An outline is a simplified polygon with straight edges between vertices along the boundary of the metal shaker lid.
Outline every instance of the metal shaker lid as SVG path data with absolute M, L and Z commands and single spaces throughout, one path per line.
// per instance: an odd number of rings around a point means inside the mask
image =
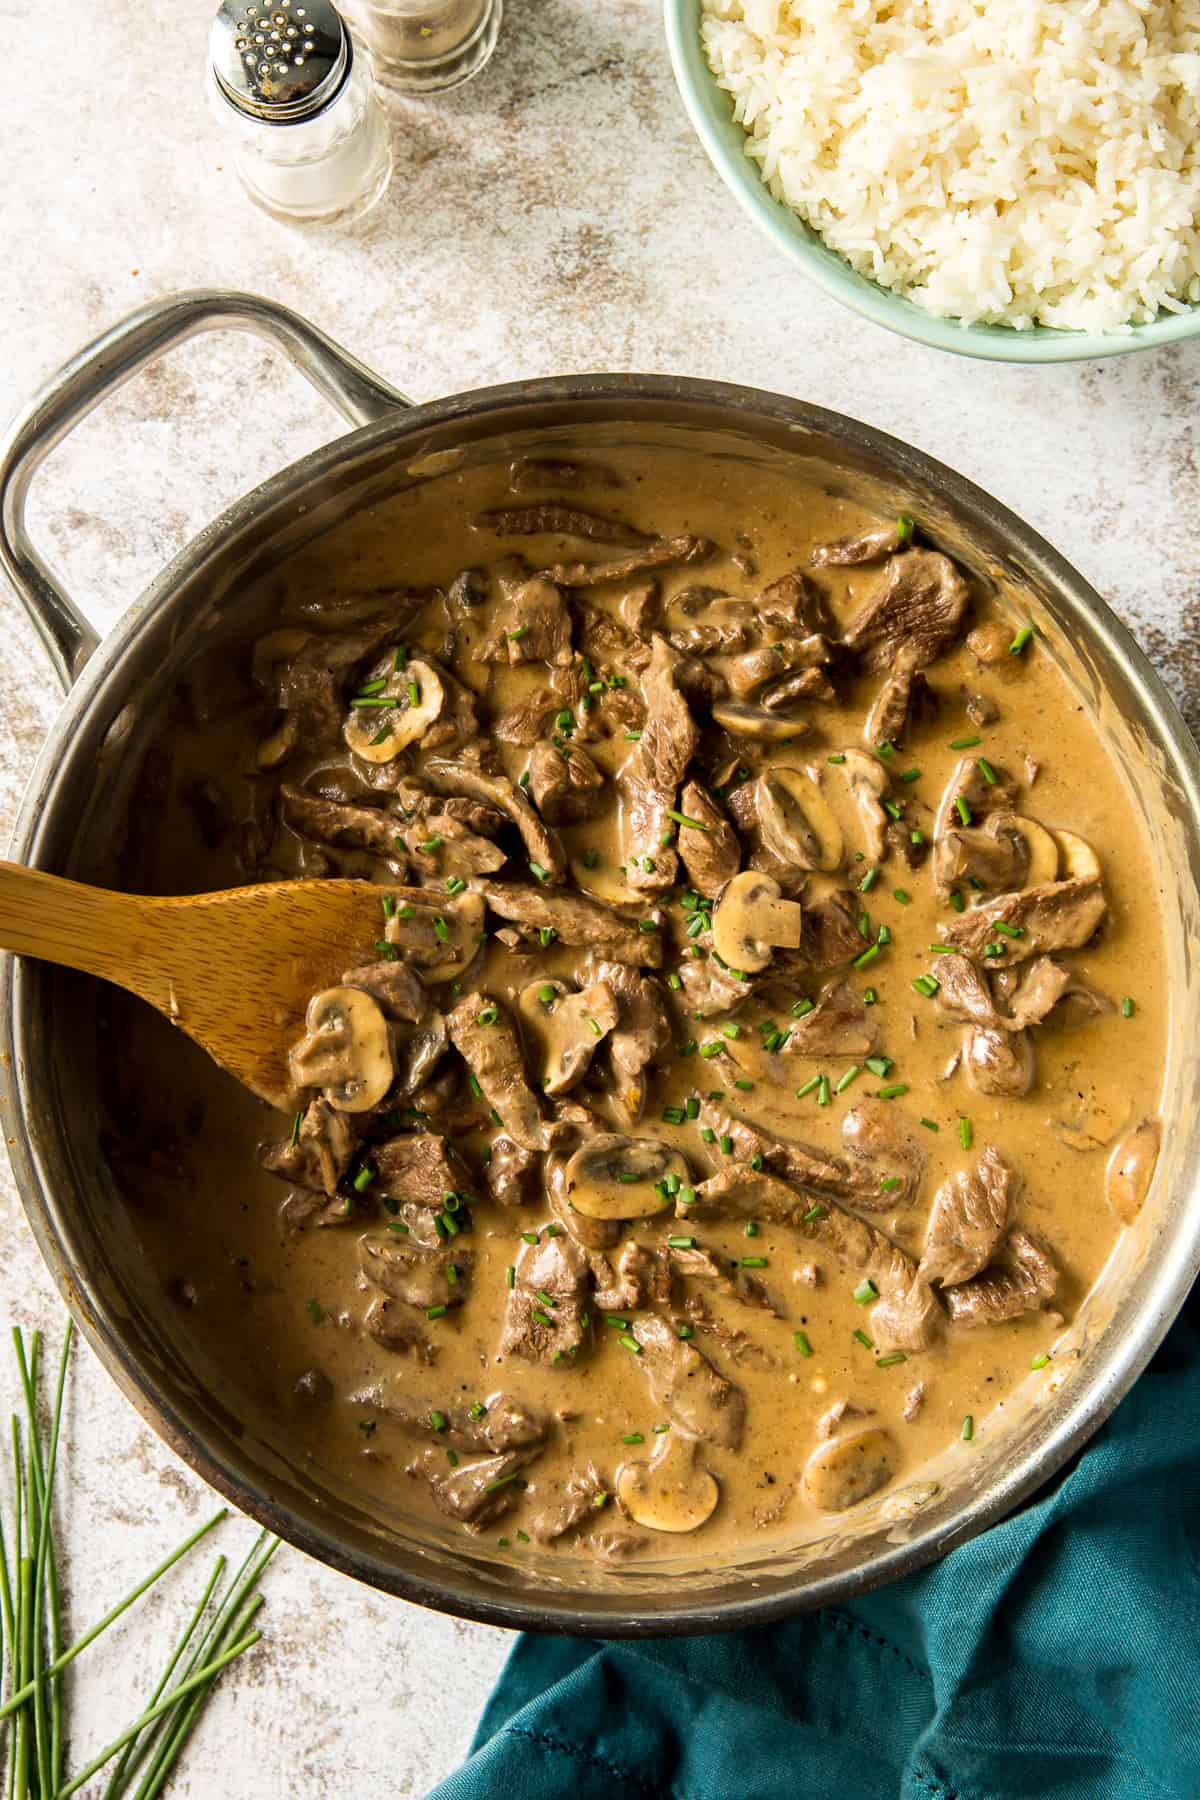
M 222 96 L 243 115 L 269 123 L 291 124 L 316 115 L 332 101 L 345 83 L 353 61 L 353 43 L 337 9 L 325 0 L 223 0 L 210 32 L 210 65 Z

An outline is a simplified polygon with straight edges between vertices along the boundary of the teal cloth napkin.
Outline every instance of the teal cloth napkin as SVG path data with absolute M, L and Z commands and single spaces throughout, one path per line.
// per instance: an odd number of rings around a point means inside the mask
M 699 1638 L 631 1643 L 520 1636 L 480 1722 L 468 1761 L 429 1800 L 777 1800 L 1142 1800 L 1200 1800 L 1200 1297 L 1195 1294 L 1148 1370 L 1080 1456 L 1031 1505 L 925 1572 L 855 1601 L 770 1628 Z

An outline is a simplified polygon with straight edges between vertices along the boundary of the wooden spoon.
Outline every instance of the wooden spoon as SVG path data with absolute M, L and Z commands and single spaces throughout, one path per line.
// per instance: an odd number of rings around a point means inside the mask
M 373 946 L 383 934 L 380 900 L 390 890 L 362 880 L 284 881 L 181 897 L 136 896 L 97 888 L 0 860 L 0 947 L 102 977 L 148 1001 L 193 1039 L 224 1068 L 270 1105 L 288 1110 L 295 1092 L 288 1068 L 288 1050 L 303 1035 L 306 1006 L 315 992 L 336 984 L 344 970 L 379 958 Z

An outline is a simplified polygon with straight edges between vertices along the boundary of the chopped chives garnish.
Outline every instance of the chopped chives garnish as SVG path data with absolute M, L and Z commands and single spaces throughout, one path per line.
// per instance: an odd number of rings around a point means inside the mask
M 684 1122 L 685 1116 L 683 1109 L 672 1106 L 667 1106 L 662 1109 L 661 1115 L 663 1122 L 674 1125 L 678 1125 Z
M 885 1368 L 905 1363 L 907 1359 L 906 1353 L 898 1351 L 877 1359 L 876 1367 Z
M 551 1315 L 542 1309 L 534 1308 L 531 1311 L 530 1316 L 535 1320 L 548 1328 L 553 1328 L 554 1321 Z
M 876 1098 L 887 1100 L 902 1096 L 910 1090 L 907 1083 L 896 1083 L 876 1090 Z
M 495 1024 L 499 1018 L 499 1009 L 492 1004 L 483 1008 L 477 1016 L 477 1021 L 480 1026 L 489 1027 Z
M 768 1259 L 763 1256 L 752 1256 L 739 1259 L 739 1266 L 746 1268 L 766 1268 L 768 1265 Z
M 537 880 L 542 881 L 548 880 L 549 874 L 549 870 L 539 863 L 531 860 L 529 863 L 529 868 Z
M 900 1178 L 892 1176 L 893 1177 L 881 1177 L 879 1185 L 882 1192 L 888 1192 L 896 1190 L 902 1185 Z
M 528 1544 L 531 1540 L 528 1534 L 519 1528 L 515 1533 L 515 1535 L 518 1541 Z
M 467 1079 L 469 1088 L 474 1097 L 479 1098 L 482 1094 L 482 1090 L 477 1078 L 472 1073 L 468 1073 Z
M 701 1131 L 701 1136 L 704 1142 L 711 1144 L 716 1141 L 716 1132 L 710 1127 L 704 1127 Z
M 743 1091 L 752 1091 L 754 1084 L 751 1080 L 743 1078 L 734 1078 L 733 1087 Z
M 869 915 L 865 910 L 859 914 L 857 922 L 857 928 L 860 936 L 869 940 L 870 936 L 870 920 Z
M 467 883 L 463 878 L 455 876 L 448 879 L 446 883 L 446 889 L 448 894 L 454 896 L 466 889 Z
M 395 651 L 393 663 L 393 672 L 399 673 L 404 669 L 407 659 L 407 651 L 405 646 L 401 645 Z
M 753 1220 L 748 1220 L 745 1225 L 744 1232 L 745 1236 L 751 1238 L 756 1237 L 759 1233 L 759 1228 L 757 1222 Z M 759 1166 L 761 1167 L 761 1161 Z
M 879 956 L 881 946 L 877 943 L 871 945 L 854 959 L 853 967 L 858 968 L 865 967 Z
M 723 1036 L 729 1039 L 737 1039 L 740 1035 L 740 1026 L 734 1023 L 729 1023 L 721 1027 L 721 1031 Z
M 792 1016 L 799 1019 L 805 1016 L 814 1009 L 815 1003 L 810 999 L 804 998 L 793 1004 L 791 1010 Z
M 427 1309 L 425 1313 L 427 1320 L 433 1321 L 445 1315 L 448 1309 L 444 1303 Z
M 732 1137 L 726 1134 L 722 1134 L 719 1139 L 719 1146 L 722 1154 L 727 1156 L 732 1154 L 733 1150 L 733 1142 Z
M 638 929 L 642 932 L 647 933 L 656 931 L 659 928 L 657 922 L 652 919 L 643 919 L 638 921 Z
M 827 1209 L 822 1205 L 817 1203 L 802 1216 L 803 1222 L 814 1222 L 824 1216 Z
M 751 1155 L 751 1168 L 756 1172 L 762 1172 L 765 1165 L 762 1152 L 756 1151 Z M 746 1235 L 757 1235 L 757 1225 L 752 1221 L 748 1221 Z
M 694 1120 L 699 1117 L 700 1107 L 700 1100 L 695 1096 L 689 1096 L 686 1101 L 685 1106 L 686 1116 L 688 1120 Z
M 323 1311 L 318 1301 L 314 1298 L 310 1298 L 307 1302 L 307 1309 L 311 1318 L 314 1323 L 320 1323 L 323 1317 Z
M 802 1330 L 796 1330 L 793 1334 L 793 1343 L 802 1356 L 807 1358 L 812 1355 L 812 1348 L 806 1333 Z
M 626 1171 L 619 1171 L 617 1177 L 618 1182 L 624 1184 L 635 1184 L 640 1182 L 642 1178 L 636 1172 Z
M 683 813 L 672 809 L 667 809 L 666 816 L 682 826 L 686 826 L 693 829 L 704 831 L 710 830 L 710 826 Z
M 952 954 L 957 953 L 958 947 L 954 945 L 938 943 L 931 943 L 928 947 L 930 953 L 935 955 Z
M 659 1423 L 654 1426 L 653 1430 L 655 1435 L 661 1435 L 665 1433 L 669 1430 L 669 1423 Z
M 677 973 L 671 972 L 667 977 L 668 986 L 675 991 L 681 991 L 683 984 L 681 978 Z
M 550 1005 L 556 997 L 556 992 L 551 984 L 545 983 L 538 990 L 538 999 L 544 1004 Z
M 907 513 L 902 512 L 897 516 L 896 525 L 896 534 L 900 547 L 905 547 L 911 543 L 916 527 L 916 523 L 913 517 Z
M 920 778 L 921 770 L 917 767 L 913 767 L 901 773 L 898 778 L 901 782 L 910 783 L 915 781 Z
M 700 1056 L 705 1059 L 711 1059 L 723 1053 L 724 1046 L 719 1040 L 713 1040 L 700 1047 Z
M 825 1107 L 831 1103 L 831 1093 L 829 1081 L 827 1075 L 820 1075 L 818 1085 L 818 1104 Z
M 840 1094 L 857 1078 L 861 1071 L 861 1066 L 853 1063 L 842 1075 L 836 1085 L 834 1092 Z
M 603 1031 L 598 1021 L 594 1018 L 589 1016 L 588 1021 L 589 1026 L 594 1036 L 598 1038 L 603 1035 Z
M 394 703 L 391 698 L 383 697 L 374 698 L 357 696 L 351 699 L 350 706 L 356 709 L 367 710 L 391 707 Z
M 486 1484 L 483 1491 L 488 1494 L 508 1485 L 519 1482 L 523 1483 L 523 1479 L 519 1473 L 514 1472 L 497 1478 Z
M 622 1443 L 628 1445 L 639 1445 L 645 1442 L 644 1435 L 640 1432 L 631 1432 L 623 1435 L 621 1439 Z
M 885 759 L 891 756 L 895 753 L 895 745 L 889 740 L 883 740 L 877 747 L 877 752 L 880 757 Z
M 677 1333 L 678 1337 L 682 1340 L 690 1340 L 694 1335 L 694 1327 L 687 1323 L 679 1325 Z
M 974 1434 L 974 1420 L 973 1415 L 968 1414 L 963 1419 L 961 1431 L 961 1437 L 963 1441 L 972 1441 Z
M 820 1076 L 813 1076 L 809 1081 L 795 1091 L 795 1098 L 802 1099 L 812 1092 L 819 1086 L 820 1080 Z
M 877 1003 L 878 997 L 876 989 L 869 986 L 864 990 L 863 997 L 864 1005 L 873 1005 Z
M 624 736 L 626 741 L 635 742 L 640 741 L 642 734 L 640 731 L 625 731 Z
M 641 1355 L 643 1349 L 636 1339 L 631 1335 L 626 1334 L 621 1336 L 618 1341 L 626 1348 L 633 1353 Z
M 395 915 L 398 920 L 406 920 L 415 916 L 416 908 L 412 904 L 407 904 L 398 908 Z M 401 840 L 397 839 L 396 842 L 399 848 L 404 848 Z
M 552 1310 L 554 1309 L 557 1303 L 554 1299 L 542 1290 L 535 1290 L 535 1296 L 543 1305 Z
M 365 1164 L 358 1171 L 353 1180 L 353 1186 L 356 1192 L 363 1193 L 375 1178 L 377 1173 L 376 1169 L 369 1164 Z
M 920 1125 L 936 1133 L 940 1131 L 940 1125 L 926 1117 L 922 1117 L 919 1121 Z
M 532 1245 L 536 1245 L 539 1241 L 539 1234 L 536 1232 L 524 1232 L 520 1234 L 523 1241 Z
M 912 986 L 918 993 L 927 998 L 933 998 L 940 989 L 940 982 L 930 974 L 925 974 L 913 980 Z
M 291 1145 L 294 1147 L 298 1140 L 300 1131 L 304 1116 L 302 1111 L 294 1114 L 291 1136 Z
M 979 757 L 976 764 L 988 785 L 995 785 L 999 779 L 994 768 L 986 758 Z
M 471 1404 L 468 1410 L 468 1414 L 472 1419 L 477 1420 L 485 1416 L 488 1410 L 485 1404 L 477 1401 Z
M 853 1298 L 857 1304 L 862 1305 L 868 1304 L 879 1297 L 879 1291 L 873 1282 L 868 1278 L 864 1278 L 853 1290 Z
M 686 1208 L 695 1202 L 696 1196 L 695 1187 L 681 1184 L 677 1197 L 678 1203 Z
M 1015 926 L 1004 921 L 995 921 L 992 926 L 993 931 L 1013 939 L 1019 939 L 1025 935 L 1024 927 Z
M 1033 637 L 1033 630 L 1029 627 L 1022 627 L 1017 632 L 1009 648 L 1009 655 L 1017 655 L 1021 654 Z
M 519 642 L 528 634 L 529 626 L 521 626 L 507 634 L 508 641 L 515 642 Z
M 881 947 L 888 945 L 892 940 L 891 928 L 886 925 L 880 925 L 875 942 Z
M 547 948 L 551 943 L 557 934 L 556 928 L 552 927 L 541 927 L 538 932 L 539 943 L 542 948 Z
M 979 735 L 972 735 L 951 740 L 949 747 L 954 750 L 962 750 L 978 746 L 983 741 Z
M 506 1270 L 506 1285 L 511 1291 L 515 1286 L 515 1267 L 510 1265 Z
M 441 942 L 449 942 L 449 929 L 445 919 L 440 915 L 435 915 L 433 921 L 435 933 Z
M 879 869 L 872 867 L 867 871 L 859 885 L 860 892 L 869 893 L 877 881 L 879 876 Z
M 965 908 L 965 901 L 963 895 L 957 890 L 953 890 L 949 896 L 949 903 L 952 909 L 961 914 Z
M 856 1328 L 851 1335 L 868 1350 L 874 1350 L 873 1342 L 865 1331 L 860 1328 Z
M 872 1056 L 865 1059 L 865 1067 L 880 1079 L 885 1079 L 893 1065 L 893 1060 L 883 1056 Z
M 963 826 L 969 826 L 972 822 L 972 811 L 967 799 L 960 794 L 955 801 L 955 806 Z
M 828 764 L 835 765 L 841 765 L 846 762 L 846 758 L 844 754 L 831 754 L 826 759 Z
M 599 859 L 599 852 L 594 848 L 589 848 L 584 851 L 582 859 L 585 867 L 592 869 L 597 866 Z
M 401 1235 L 409 1235 L 409 1225 L 396 1220 L 390 1220 L 387 1225 L 387 1229 L 392 1232 Z
M 1032 1357 L 1030 1367 L 1035 1371 L 1048 1365 L 1051 1359 L 1049 1353 L 1041 1352 Z
M 961 1147 L 965 1150 L 969 1150 L 973 1143 L 973 1129 L 970 1119 L 964 1116 L 960 1116 L 958 1122 L 958 1134 Z
M 1121 1002 L 1121 1010 L 1124 1017 L 1129 1018 L 1133 1016 L 1135 1011 L 1135 1003 L 1132 997 L 1126 995 Z
M 672 1248 L 685 1249 L 696 1248 L 697 1239 L 693 1236 L 669 1236 L 667 1240 L 668 1246 Z
M 917 846 L 925 844 L 925 834 L 919 829 L 915 828 L 910 831 L 910 842 Z
M 901 904 L 906 906 L 911 904 L 911 896 L 906 890 L 896 887 L 893 891 L 894 898 Z
M 435 1432 L 441 1432 L 447 1429 L 448 1421 L 444 1413 L 436 1409 L 429 1412 L 428 1423 Z

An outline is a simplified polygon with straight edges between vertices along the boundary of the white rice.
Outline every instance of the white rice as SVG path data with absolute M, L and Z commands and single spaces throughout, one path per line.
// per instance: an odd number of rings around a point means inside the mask
M 1111 333 L 1200 299 L 1200 0 L 729 0 L 703 0 L 702 39 L 709 63 L 747 134 L 747 149 L 770 188 L 856 269 L 936 315 L 1029 328 L 1033 323 Z

